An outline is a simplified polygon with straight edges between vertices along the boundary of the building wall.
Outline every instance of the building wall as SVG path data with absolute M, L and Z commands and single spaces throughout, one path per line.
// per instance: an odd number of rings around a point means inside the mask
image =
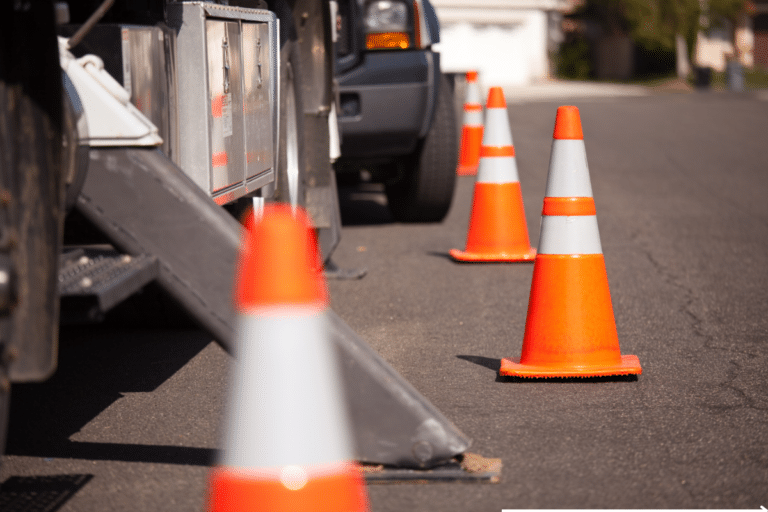
M 697 36 L 696 48 L 694 56 L 695 64 L 700 67 L 708 67 L 720 72 L 724 72 L 726 65 L 727 57 L 733 54 L 733 45 L 727 32 L 723 30 L 713 30 L 708 34 L 701 32 Z
M 712 29 L 707 33 L 699 32 L 697 40 L 697 45 L 695 53 L 695 61 L 698 66 L 709 67 L 721 72 L 725 70 L 727 62 L 737 54 L 734 42 L 738 50 L 738 60 L 744 66 L 751 68 L 757 63 L 755 54 L 756 50 L 757 40 L 753 27 L 754 19 L 746 13 L 742 13 L 738 20 L 733 36 L 735 41 L 731 39 L 730 27 Z
M 433 0 L 441 26 L 441 64 L 444 72 L 465 72 L 469 70 L 477 70 L 484 85 L 525 85 L 548 78 L 550 67 L 548 46 L 550 37 L 549 12 L 560 5 L 558 1 L 486 0 Z

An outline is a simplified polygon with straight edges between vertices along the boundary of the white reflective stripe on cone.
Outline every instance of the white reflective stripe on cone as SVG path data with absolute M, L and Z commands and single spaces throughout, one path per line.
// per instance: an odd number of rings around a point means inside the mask
M 497 184 L 519 182 L 519 177 L 515 157 L 482 157 L 479 162 L 476 183 L 495 183 Z
M 463 125 L 467 126 L 468 125 L 478 126 L 482 126 L 483 123 L 482 110 L 465 110 L 464 112 Z
M 542 219 L 539 245 L 537 250 L 537 254 L 569 255 L 584 254 L 603 254 L 596 216 L 550 216 L 544 215 Z
M 545 193 L 545 197 L 593 197 L 587 161 L 584 141 L 579 139 L 553 139 L 548 178 Z
M 466 99 L 465 103 L 482 104 L 482 98 L 480 88 L 477 81 L 467 81 L 467 90 Z
M 237 399 L 232 403 L 226 417 L 223 460 L 219 463 L 224 466 L 247 468 L 284 466 L 288 464 L 303 466 L 353 459 L 352 439 L 339 368 L 331 341 L 325 334 L 329 328 L 326 315 L 315 308 L 272 308 L 259 316 L 240 315 L 231 391 Z
M 507 146 L 513 146 L 513 141 L 507 111 L 506 109 L 496 108 L 488 108 L 486 112 L 485 126 L 482 143 L 485 146 L 494 146 L 498 147 Z

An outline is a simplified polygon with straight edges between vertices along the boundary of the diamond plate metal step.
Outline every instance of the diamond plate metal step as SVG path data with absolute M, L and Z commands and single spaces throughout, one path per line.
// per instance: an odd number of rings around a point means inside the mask
M 133 256 L 121 253 L 110 247 L 73 248 L 64 252 L 60 258 L 58 278 L 62 320 L 71 322 L 99 320 L 108 311 L 155 279 L 159 273 L 159 264 L 155 256 L 143 255 Z

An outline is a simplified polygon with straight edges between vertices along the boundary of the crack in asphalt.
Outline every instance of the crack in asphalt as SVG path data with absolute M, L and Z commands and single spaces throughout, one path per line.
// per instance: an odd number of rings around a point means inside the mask
M 655 270 L 663 279 L 665 283 L 682 291 L 685 298 L 684 302 L 677 310 L 690 319 L 690 326 L 694 335 L 702 340 L 702 348 L 709 350 L 716 350 L 733 355 L 737 354 L 753 359 L 759 358 L 762 354 L 717 345 L 715 337 L 705 331 L 706 321 L 693 310 L 695 299 L 695 292 L 693 288 L 682 283 L 676 275 L 654 258 L 652 252 L 644 246 L 641 250 Z M 697 404 L 702 408 L 717 413 L 724 413 L 745 408 L 763 412 L 768 411 L 768 407 L 761 405 L 745 390 L 736 384 L 737 379 L 743 374 L 744 367 L 737 361 L 729 357 L 727 363 L 733 367 L 727 371 L 725 380 L 715 384 L 718 389 L 734 392 L 742 403 L 738 405 L 710 404 L 702 401 Z M 631 237 L 637 239 L 640 233 L 638 232 Z

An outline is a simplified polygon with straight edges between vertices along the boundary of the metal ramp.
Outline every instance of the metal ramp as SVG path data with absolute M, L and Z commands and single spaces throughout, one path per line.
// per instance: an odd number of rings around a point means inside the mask
M 147 262 L 146 272 L 154 260 L 157 282 L 229 352 L 234 339 L 235 313 L 232 304 L 232 285 L 235 263 L 240 244 L 240 224 L 201 190 L 177 167 L 158 150 L 133 148 L 91 149 L 89 172 L 76 208 L 107 236 L 115 247 L 139 261 Z M 377 354 L 340 318 L 331 312 L 332 336 L 339 350 L 357 443 L 359 460 L 368 464 L 379 464 L 384 471 L 377 471 L 377 480 L 386 479 L 386 469 L 424 470 L 444 466 L 453 478 L 464 478 L 462 471 L 450 471 L 472 442 Z M 469 480 L 488 480 L 489 476 L 479 476 L 464 472 Z

